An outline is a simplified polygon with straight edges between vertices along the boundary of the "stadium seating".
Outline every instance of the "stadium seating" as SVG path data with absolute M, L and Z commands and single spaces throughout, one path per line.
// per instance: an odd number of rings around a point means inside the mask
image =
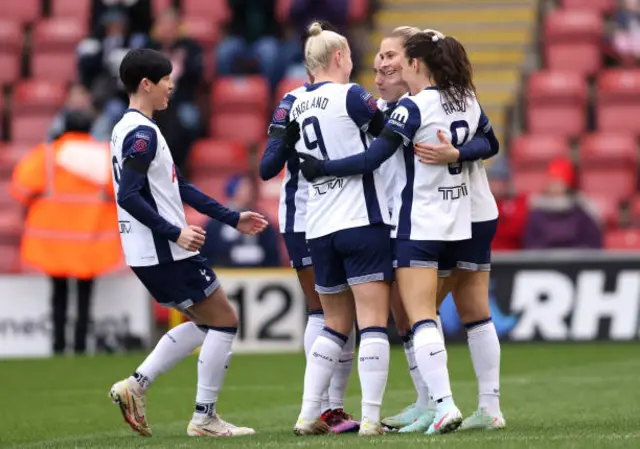
M 560 136 L 556 136 L 543 134 L 539 135 L 535 134 L 529 134 L 520 136 L 512 141 L 510 148 L 511 162 L 512 166 L 524 169 L 545 169 L 550 161 L 555 158 L 560 157 L 569 158 L 571 155 L 570 148 L 566 139 Z
M 209 175 L 193 176 L 192 179 L 193 183 L 202 191 L 220 202 L 224 203 L 226 197 L 225 190 L 230 174 L 222 175 L 213 176 Z
M 191 150 L 189 161 L 191 173 L 198 174 L 196 173 L 237 172 L 246 172 L 249 168 L 249 157 L 247 147 L 241 142 L 229 141 L 210 139 L 204 139 L 195 143 Z
M 210 126 L 211 136 L 217 139 L 241 141 L 247 144 L 256 144 L 263 141 L 267 128 L 264 113 L 259 112 L 233 113 L 215 113 L 210 122 Z
M 20 73 L 20 55 L 16 53 L 0 53 L 0 66 L 3 70 L 0 70 L 0 85 L 14 82 L 19 77 Z
M 187 16 L 182 19 L 183 26 L 190 37 L 199 43 L 202 47 L 204 59 L 212 59 L 210 56 L 212 53 L 215 46 L 221 38 L 221 29 L 205 17 L 197 16 Z
M 590 75 L 594 75 L 601 66 L 601 42 L 603 35 L 603 22 L 597 11 L 581 10 L 556 10 L 547 16 L 544 26 L 544 38 L 546 67 L 553 70 L 563 70 Z
M 17 116 L 14 115 L 11 120 L 11 136 L 12 142 L 27 145 L 33 146 L 46 140 L 48 132 L 52 123 L 52 115 L 49 113 L 41 114 L 29 114 Z
M 547 182 L 547 171 L 546 167 L 544 168 L 533 169 L 512 167 L 512 172 L 513 186 L 518 194 L 526 194 L 530 195 L 534 194 L 538 194 L 542 192 Z
M 587 10 L 594 11 L 600 14 L 607 13 L 611 12 L 616 5 L 615 0 L 562 0 L 561 5 L 564 9 L 568 10 L 572 9 L 577 10 Z
M 579 150 L 581 165 L 583 167 L 634 167 L 637 163 L 638 158 L 637 149 L 637 143 L 634 135 L 623 134 L 612 132 L 603 132 L 585 135 L 581 140 Z
M 35 52 L 32 54 L 31 67 L 31 75 L 35 78 L 45 78 L 49 81 L 59 82 L 67 84 L 73 81 L 77 78 L 77 72 L 76 55 L 72 52 Z
M 33 49 L 37 51 L 45 51 L 74 52 L 77 45 L 87 34 L 87 26 L 75 18 L 64 17 L 62 18 L 53 18 L 41 20 L 35 25 L 32 38 Z
M 636 194 L 636 196 L 630 201 L 629 206 L 629 220 L 631 225 L 638 227 L 640 227 L 640 194 Z
M 619 229 L 610 231 L 605 234 L 605 248 L 613 250 L 631 250 L 636 251 L 640 250 L 640 229 Z
M 66 89 L 64 83 L 40 79 L 22 80 L 15 84 L 13 91 L 13 101 L 12 110 L 14 116 L 32 113 L 39 114 L 48 114 L 50 119 L 58 110 L 60 106 L 64 103 L 66 95 Z
M 2 0 L 0 3 L 0 18 L 17 21 L 24 24 L 34 22 L 39 16 L 41 12 L 41 0 Z
M 360 22 L 364 20 L 367 16 L 369 9 L 369 4 L 368 0 L 350 0 L 349 4 L 348 17 L 350 21 L 356 22 Z
M 11 20 L 5 17 L 0 17 L 0 52 L 16 53 L 20 51 L 23 43 L 23 33 L 19 22 L 15 20 Z
M 263 76 L 254 75 L 256 76 L 236 77 L 229 76 L 221 77 L 214 81 L 211 94 L 211 105 L 216 113 L 243 113 L 247 112 L 262 113 L 265 117 L 270 103 L 270 89 L 267 81 Z
M 51 0 L 51 9 L 53 17 L 59 17 L 72 18 L 79 21 L 89 21 L 91 2 L 87 1 L 69 0 Z
M 626 167 L 582 167 L 579 174 L 579 184 L 581 189 L 588 195 L 604 195 L 608 197 L 611 202 L 618 202 L 625 201 L 631 198 L 636 190 L 637 182 L 637 170 L 636 166 L 630 166 Z
M 5 273 L 16 273 L 19 269 L 19 246 L 12 244 L 0 244 L 0 272 Z
M 597 79 L 597 106 L 596 111 L 597 125 L 600 130 L 613 132 L 618 131 L 632 132 L 640 135 L 640 126 L 638 126 L 638 117 L 640 117 L 640 69 L 614 69 L 603 72 Z
M 620 216 L 618 204 L 606 195 L 592 194 L 587 197 L 594 205 L 602 222 L 606 228 L 610 229 L 618 226 L 620 222 Z
M 585 79 L 577 73 L 553 71 L 539 71 L 530 77 L 527 87 L 527 129 L 532 133 L 556 134 L 565 136 L 576 137 L 586 129 L 586 110 L 588 87 Z
M 188 17 L 197 16 L 204 17 L 211 21 L 214 24 L 220 24 L 230 20 L 230 11 L 226 0 L 182 0 L 182 13 Z

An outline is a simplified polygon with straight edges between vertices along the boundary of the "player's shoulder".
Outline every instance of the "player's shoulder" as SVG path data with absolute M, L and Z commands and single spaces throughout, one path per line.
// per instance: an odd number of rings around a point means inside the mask
M 159 130 L 155 122 L 136 110 L 127 110 L 122 117 L 116 124 L 114 127 L 114 131 L 121 135 L 130 133 L 134 131 L 144 130 L 148 133 L 153 133 L 157 134 Z

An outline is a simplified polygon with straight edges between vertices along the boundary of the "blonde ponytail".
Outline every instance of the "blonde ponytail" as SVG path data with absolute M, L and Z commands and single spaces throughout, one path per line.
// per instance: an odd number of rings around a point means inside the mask
M 338 50 L 346 50 L 348 47 L 348 43 L 345 37 L 335 32 L 324 30 L 319 22 L 313 22 L 308 28 L 309 38 L 306 43 L 305 48 L 305 65 L 308 72 L 312 75 L 320 69 L 327 68 L 334 52 Z

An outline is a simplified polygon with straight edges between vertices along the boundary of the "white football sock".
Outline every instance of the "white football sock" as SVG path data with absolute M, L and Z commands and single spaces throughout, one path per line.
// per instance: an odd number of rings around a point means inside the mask
M 386 328 L 378 327 L 371 327 L 360 330 L 361 340 L 358 357 L 358 371 L 360 379 L 362 394 L 362 422 L 379 423 L 380 419 L 380 409 L 385 391 L 387 382 L 389 366 L 390 348 Z
M 354 328 L 349 335 L 348 339 L 343 349 L 339 360 L 330 382 L 329 393 L 330 408 L 334 410 L 344 408 L 344 400 L 350 376 L 352 371 L 356 337 Z
M 409 368 L 409 372 L 417 394 L 416 405 L 420 410 L 427 410 L 431 405 L 430 397 L 426 386 L 422 378 L 415 359 L 412 336 L 410 335 L 404 338 L 407 340 L 403 342 L 403 347 Z
M 479 402 L 479 408 L 484 409 L 491 413 L 500 413 L 499 396 L 500 361 L 501 353 L 500 344 L 494 324 L 489 317 L 489 320 L 469 326 L 467 329 L 468 343 L 474 368 L 478 382 Z
M 308 355 L 315 341 L 322 332 L 325 326 L 324 314 L 320 310 L 320 313 L 313 313 L 308 315 L 307 324 L 305 328 L 303 342 L 304 340 L 304 346 L 305 356 Z M 321 405 L 322 412 L 329 410 L 331 408 L 328 391 L 326 391 L 322 394 Z
M 453 404 L 453 401 L 447 365 L 447 353 L 442 339 L 436 325 L 435 321 L 431 320 L 424 320 L 416 325 L 413 339 L 414 345 L 414 352 L 418 368 L 429 390 L 431 397 L 439 410 L 446 406 Z
M 211 416 L 215 414 L 216 403 L 226 375 L 231 355 L 231 347 L 236 334 L 237 328 L 218 328 L 212 327 L 208 331 L 201 349 L 198 361 L 198 375 L 195 417 Z
M 153 350 L 130 378 L 130 381 L 136 382 L 144 392 L 154 380 L 161 374 L 165 373 L 190 354 L 198 347 L 202 345 L 206 335 L 206 329 L 199 328 L 194 322 L 185 322 L 173 328 L 163 335 Z
M 321 410 L 321 401 L 323 393 L 327 391 L 337 363 L 348 337 L 341 334 L 330 329 L 326 328 L 313 344 L 307 358 L 307 362 L 305 372 L 302 409 L 300 415 L 300 419 L 309 420 L 315 420 L 320 417 L 323 410 Z

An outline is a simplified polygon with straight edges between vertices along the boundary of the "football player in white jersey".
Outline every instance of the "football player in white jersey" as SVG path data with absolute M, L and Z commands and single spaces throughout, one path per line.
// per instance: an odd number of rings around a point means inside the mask
M 296 434 L 302 435 L 327 432 L 327 425 L 319 419 L 321 395 L 328 386 L 356 317 L 361 329 L 358 370 L 362 389 L 362 416 L 359 435 L 376 435 L 382 432 L 380 409 L 388 375 L 389 347 L 387 332 L 389 282 L 392 276 L 391 246 L 389 236 L 389 221 L 383 183 L 377 173 L 344 177 L 325 177 L 309 184 L 309 196 L 307 202 L 306 235 L 314 265 L 315 281 L 325 315 L 325 329 L 312 345 L 306 366 L 302 409 L 294 429 Z M 322 29 L 317 22 L 309 27 L 310 35 L 305 48 L 305 63 L 314 80 L 291 106 L 290 117 L 300 124 L 302 138 L 296 145 L 297 154 L 314 154 L 324 158 L 338 158 L 364 152 L 367 142 L 365 131 L 377 136 L 384 126 L 384 115 L 377 107 L 373 97 L 356 84 L 348 84 L 353 65 L 349 46 L 344 36 Z
M 420 32 L 412 36 L 405 42 L 402 75 L 412 95 L 402 99 L 392 114 L 386 128 L 365 154 L 352 156 L 341 160 L 322 161 L 302 156 L 305 160 L 301 168 L 307 179 L 312 180 L 319 176 L 346 176 L 374 171 L 387 158 L 394 154 L 402 168 L 399 172 L 400 191 L 394 206 L 396 245 L 395 252 L 397 267 L 396 276 L 402 300 L 412 325 L 415 358 L 420 372 L 437 407 L 436 416 L 426 433 L 431 434 L 451 432 L 461 425 L 462 415 L 453 400 L 448 373 L 446 350 L 436 322 L 438 275 L 438 260 L 456 251 L 460 242 L 471 238 L 471 207 L 469 195 L 469 170 L 463 163 L 466 155 L 462 150 L 445 165 L 431 165 L 416 163 L 413 142 L 438 142 L 437 131 L 444 129 L 455 147 L 463 145 L 475 134 L 481 113 L 480 107 L 475 97 L 471 65 L 464 49 L 454 38 L 441 36 L 433 32 Z M 403 151 L 395 151 L 400 145 Z
M 294 146 L 301 136 L 298 122 L 289 120 L 290 110 L 298 95 L 307 90 L 305 85 L 285 94 L 274 112 L 268 131 L 269 138 L 266 149 L 260 162 L 260 176 L 265 181 L 276 177 L 285 169 L 285 175 L 281 185 L 279 215 L 279 225 L 290 259 L 291 267 L 295 269 L 307 302 L 308 317 L 304 335 L 304 350 L 307 357 L 315 339 L 321 334 L 325 324 L 324 315 L 318 294 L 315 290 L 313 264 L 306 240 L 306 205 L 308 194 L 308 183 L 299 171 L 299 162 Z M 355 346 L 355 329 L 353 329 L 344 347 L 333 375 L 327 392 L 323 393 L 321 406 L 322 412 L 321 419 L 329 425 L 332 433 L 341 433 L 359 430 L 359 423 L 344 411 L 344 398 L 352 370 Z M 318 21 L 323 30 L 338 31 L 331 24 L 325 21 Z M 302 39 L 303 52 L 310 33 L 306 32 Z M 309 76 L 311 83 L 313 78 Z
M 486 114 L 481 113 L 479 127 L 489 140 L 491 148 L 489 153 L 477 156 L 477 160 L 471 157 L 467 158 L 470 169 L 471 214 L 472 226 L 472 239 L 461 242 L 455 253 L 446 255 L 439 262 L 440 276 L 450 276 L 439 286 L 438 307 L 451 290 L 459 315 L 466 329 L 472 361 L 478 382 L 478 409 L 463 421 L 460 430 L 472 430 L 481 429 L 494 430 L 506 427 L 506 422 L 501 411 L 499 400 L 500 384 L 500 344 L 496 330 L 492 320 L 489 299 L 491 244 L 497 228 L 498 210 L 495 200 L 491 192 L 483 160 L 498 153 L 499 145 Z M 447 154 L 456 154 L 457 151 L 445 137 L 440 135 L 442 144 L 416 147 L 416 152 L 421 162 L 429 164 L 440 164 L 447 160 Z
M 427 430 L 435 415 L 435 404 L 430 398 L 426 387 L 416 366 L 411 335 L 407 317 L 397 292 L 397 283 L 392 285 L 391 308 L 397 330 L 403 341 L 403 345 L 409 366 L 410 374 L 417 392 L 417 400 L 397 415 L 391 416 L 381 421 L 385 426 L 397 429 L 402 433 L 423 432 Z M 381 42 L 379 53 L 374 61 L 374 71 L 376 83 L 382 97 L 377 104 L 389 116 L 397 104 L 397 101 L 407 92 L 407 88 L 401 76 L 401 58 L 405 56 L 403 46 L 407 39 L 421 30 L 414 27 L 405 26 L 394 29 L 390 35 Z M 463 147 L 463 151 L 471 149 L 477 153 L 479 158 L 487 158 L 496 154 L 499 148 L 499 144 L 484 113 L 479 126 L 480 131 Z M 494 200 L 492 209 L 478 174 L 485 171 L 481 161 L 474 161 L 470 171 L 471 184 L 472 216 L 478 209 L 486 210 L 485 214 L 496 208 Z M 419 144 L 415 146 L 416 154 L 433 159 L 441 158 L 449 151 L 458 151 L 446 140 L 446 144 L 436 146 L 431 144 Z M 473 240 L 477 246 L 479 240 L 483 241 L 482 245 L 490 244 L 490 238 L 486 239 L 486 232 L 473 223 L 472 228 Z M 456 275 L 447 279 L 439 289 L 438 307 L 448 292 L 448 288 Z M 463 422 L 462 428 L 466 428 L 468 423 L 481 414 L 477 413 Z M 500 424 L 500 419 L 496 420 L 491 419 L 489 422 L 493 429 Z M 393 158 L 382 163 L 381 171 L 393 161 Z M 395 184 L 395 177 L 390 172 L 390 188 Z M 443 39 L 443 34 L 434 30 L 423 30 L 427 32 L 432 31 Z M 461 290 L 455 300 L 464 301 Z M 472 321 L 486 320 L 487 314 Z M 441 325 L 438 316 L 437 321 L 440 331 Z M 481 170 L 473 170 L 478 164 Z M 474 159 L 469 155 L 466 160 Z
M 164 306 L 176 308 L 192 319 L 168 331 L 145 360 L 130 377 L 113 385 L 109 395 L 119 407 L 126 423 L 140 435 L 151 436 L 151 430 L 146 417 L 146 391 L 156 378 L 174 366 L 198 347 L 202 346 L 198 362 L 198 376 L 195 411 L 187 429 L 188 436 L 236 436 L 254 434 L 254 429 L 235 426 L 220 419 L 216 413 L 216 402 L 225 377 L 231 354 L 230 350 L 237 330 L 237 316 L 216 276 L 198 251 L 206 239 L 204 229 L 186 224 L 183 201 L 202 213 L 236 228 L 243 233 L 254 234 L 261 232 L 268 224 L 262 216 L 253 212 L 237 212 L 227 209 L 183 179 L 175 166 L 169 149 L 159 129 L 151 117 L 155 110 L 166 109 L 173 86 L 170 76 L 172 64 L 162 53 L 152 50 L 142 49 L 129 52 L 120 65 L 120 78 L 130 98 L 129 108 L 113 130 L 111 144 L 114 183 L 120 223 L 122 244 L 127 263 L 156 300 Z

